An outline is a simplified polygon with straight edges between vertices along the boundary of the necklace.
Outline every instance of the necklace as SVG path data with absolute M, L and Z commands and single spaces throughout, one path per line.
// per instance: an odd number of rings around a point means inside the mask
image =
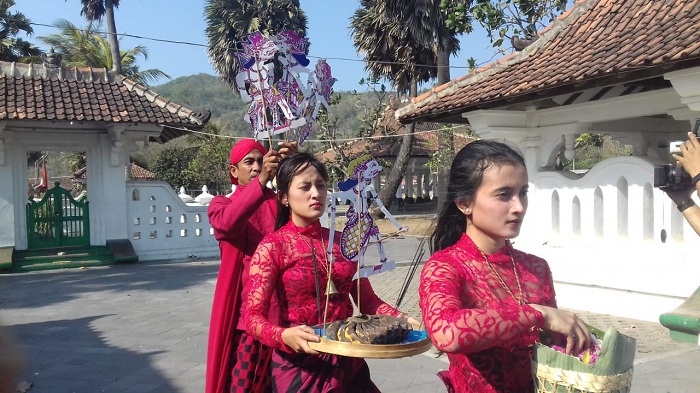
M 331 280 L 331 270 L 332 266 L 330 266 L 329 259 L 326 255 L 326 261 L 322 261 L 319 264 L 318 262 L 314 245 L 313 240 L 311 237 L 308 238 L 300 233 L 297 228 L 297 233 L 305 242 L 309 247 L 311 251 L 314 267 L 320 266 L 320 270 L 327 275 L 328 282 Z M 323 253 L 327 252 L 325 243 L 324 243 L 322 235 L 320 241 L 323 248 Z
M 305 235 L 299 234 L 299 236 L 304 240 L 311 250 L 311 257 L 314 261 L 314 265 L 318 264 L 323 272 L 324 273 L 328 274 L 328 256 L 325 261 L 320 261 L 324 263 L 318 263 L 316 256 L 316 247 L 314 247 L 314 243 L 313 239 L 307 239 Z M 325 249 L 326 244 L 323 244 L 323 239 L 321 239 L 321 244 L 324 248 L 323 254 L 327 253 Z
M 489 268 L 494 274 L 502 286 L 516 301 L 520 305 L 524 305 L 525 301 L 521 285 L 521 281 L 519 275 L 514 259 L 511 253 L 509 253 L 511 260 L 514 273 L 520 297 L 516 297 L 509 287 L 505 282 L 501 275 L 495 269 L 486 255 L 481 249 L 477 247 L 487 264 Z

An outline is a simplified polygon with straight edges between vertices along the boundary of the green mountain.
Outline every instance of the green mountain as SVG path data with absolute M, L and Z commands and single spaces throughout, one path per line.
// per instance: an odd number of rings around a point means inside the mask
M 163 84 L 151 87 L 158 94 L 190 109 L 198 111 L 210 110 L 212 114 L 212 121 L 220 123 L 227 132 L 232 135 L 251 135 L 250 125 L 244 121 L 249 105 L 248 103 L 243 103 L 238 95 L 216 76 L 200 73 L 200 74 L 182 77 L 175 79 Z M 339 101 L 331 106 L 330 113 L 334 121 L 334 125 L 344 137 L 357 136 L 362 124 L 362 119 L 367 116 L 369 109 L 379 101 L 375 94 L 367 93 L 356 95 L 350 92 L 337 92 L 340 96 Z
M 244 135 L 251 127 L 243 120 L 249 105 L 243 102 L 238 95 L 216 76 L 201 73 L 199 74 L 177 78 L 164 84 L 152 87 L 155 92 L 167 98 L 192 110 L 201 111 L 209 110 L 212 114 L 212 121 L 218 122 L 223 125 L 225 130 L 234 135 Z

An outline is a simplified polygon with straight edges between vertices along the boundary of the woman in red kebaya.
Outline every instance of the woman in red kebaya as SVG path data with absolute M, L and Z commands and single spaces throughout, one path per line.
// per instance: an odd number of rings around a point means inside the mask
M 524 161 L 520 155 L 503 143 L 479 140 L 468 144 L 456 155 L 451 167 L 447 197 L 440 210 L 431 241 L 432 255 L 422 270 L 419 291 L 421 308 L 426 329 L 437 349 L 446 353 L 450 361 L 449 371 L 438 374 L 451 392 L 533 392 L 534 388 L 530 362 L 533 344 L 538 341 L 540 330 L 552 332 L 564 340 L 567 353 L 577 353 L 589 347 L 590 335 L 584 322 L 570 312 L 557 309 L 551 272 L 545 259 L 516 250 L 509 241 L 518 235 L 527 209 L 528 177 Z
M 353 316 L 352 296 L 358 301 L 357 286 L 360 286 L 360 312 L 364 314 L 386 314 L 394 316 L 404 315 L 380 299 L 374 292 L 368 278 L 352 279 L 357 270 L 357 262 L 343 258 L 339 248 L 339 235 L 331 250 L 335 261 L 329 265 L 326 251 L 329 229 L 321 227 L 319 220 L 326 207 L 328 175 L 324 166 L 310 154 L 298 153 L 286 158 L 281 162 L 277 176 L 278 194 L 276 231 L 263 239 L 251 260 L 249 280 L 250 288 L 246 311 L 247 332 L 274 349 L 271 366 L 273 392 L 305 392 L 309 393 L 334 392 L 379 392 L 370 378 L 369 369 L 364 359 L 318 353 L 309 347 L 308 342 L 319 342 L 320 338 L 311 326 L 322 324 L 327 309 L 326 323 Z M 273 294 L 279 299 L 280 323 L 274 323 L 267 318 L 266 312 Z M 334 284 L 338 292 L 329 296 L 327 302 L 326 289 L 329 278 Z

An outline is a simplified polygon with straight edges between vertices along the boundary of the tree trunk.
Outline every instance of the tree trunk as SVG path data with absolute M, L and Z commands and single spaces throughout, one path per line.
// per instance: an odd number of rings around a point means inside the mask
M 105 0 L 105 13 L 108 31 L 108 41 L 110 45 L 112 60 L 112 69 L 116 74 L 121 74 L 122 70 L 121 63 L 121 56 L 114 15 L 114 8 L 112 0 Z
M 415 137 L 414 133 L 415 123 L 410 123 L 406 128 L 406 132 L 402 138 L 401 145 L 394 164 L 384 186 L 380 191 L 378 196 L 386 208 L 389 209 L 393 203 L 399 185 L 403 178 L 410 159 L 410 154 Z M 417 97 L 417 82 L 413 81 L 410 88 L 410 97 Z M 383 214 L 375 207 L 372 212 L 376 217 Z
M 433 197 L 437 196 L 438 203 L 444 201 L 447 194 L 447 187 L 451 162 L 454 155 L 454 139 L 452 131 L 442 131 L 438 133 L 438 150 L 439 164 L 437 170 L 437 185 Z M 437 61 L 438 69 L 438 84 L 441 85 L 450 82 L 450 49 L 442 45 L 438 45 Z M 448 123 L 446 126 L 449 127 Z

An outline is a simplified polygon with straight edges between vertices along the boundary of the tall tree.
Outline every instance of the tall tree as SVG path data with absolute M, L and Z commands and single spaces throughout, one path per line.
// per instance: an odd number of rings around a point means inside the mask
M 29 42 L 19 37 L 20 33 L 29 36 L 33 34 L 33 30 L 31 26 L 30 20 L 25 17 L 25 15 L 18 11 L 12 12 L 9 9 L 16 5 L 14 0 L 0 0 L 0 60 L 11 62 L 18 61 L 33 56 L 37 56 L 41 54 L 40 50 Z
M 307 18 L 300 6 L 299 0 L 209 0 L 206 4 L 204 13 L 207 26 L 205 30 L 208 42 L 207 49 L 211 61 L 219 76 L 236 91 L 238 87 L 235 80 L 239 70 L 239 64 L 235 54 L 239 44 L 248 34 L 258 31 L 267 36 L 273 36 L 285 30 L 294 30 L 302 37 L 306 37 Z
M 435 48 L 437 70 L 437 85 L 448 83 L 451 79 L 450 72 L 450 57 L 460 51 L 459 42 L 457 38 L 458 32 L 447 24 L 447 13 L 441 8 L 442 0 L 413 0 L 413 4 L 409 4 L 411 8 L 404 8 L 405 2 L 401 0 L 387 0 L 388 8 L 402 14 L 401 18 L 408 22 L 407 27 L 412 33 L 413 37 L 427 46 L 431 46 Z M 450 125 L 446 125 L 443 129 L 438 132 L 438 138 L 439 148 L 433 161 L 437 163 L 438 179 L 448 179 L 449 164 L 452 160 L 454 153 L 454 140 Z M 441 201 L 445 197 L 447 189 L 447 181 L 438 181 L 436 194 Z M 422 13 L 422 18 L 414 16 Z
M 360 6 L 351 18 L 350 28 L 355 48 L 365 56 L 365 67 L 373 78 L 384 78 L 390 80 L 399 94 L 408 94 L 412 97 L 417 96 L 418 84 L 433 79 L 437 74 L 433 27 L 434 18 L 423 0 L 412 0 L 392 2 L 391 0 L 360 0 Z M 414 138 L 414 124 L 409 124 L 406 129 L 396 160 L 384 187 L 380 190 L 379 197 L 387 208 L 391 206 L 397 189 L 407 167 Z M 421 40 L 421 36 L 433 37 L 428 45 L 425 40 Z M 389 8 L 393 5 L 400 8 Z
M 114 9 L 119 7 L 119 0 L 81 0 L 82 8 L 81 13 L 89 22 L 101 21 L 104 16 L 107 24 L 107 37 L 111 53 L 112 63 L 110 68 L 118 74 L 122 74 L 122 59 L 120 55 L 119 40 L 117 36 L 117 32 L 114 14 Z
M 189 142 L 198 147 L 196 155 L 193 160 L 189 162 L 188 166 L 183 175 L 199 186 L 206 185 L 212 194 L 226 193 L 231 191 L 230 189 L 231 185 L 228 171 L 229 167 L 229 156 L 234 140 L 225 137 L 225 133 L 220 123 L 208 122 L 203 130 L 204 134 L 191 134 L 187 137 Z
M 567 6 L 568 0 L 442 0 L 440 5 L 446 16 L 446 25 L 457 32 L 471 33 L 474 20 L 483 26 L 494 47 L 502 48 L 506 39 L 509 39 L 514 49 L 519 50 L 514 42 L 521 38 L 535 38 L 539 29 L 552 22 L 555 18 L 563 13 Z M 474 62 L 471 58 L 471 66 L 474 66 Z M 521 33 L 525 37 L 520 37 Z
M 100 31 L 100 23 L 90 24 L 84 29 L 79 28 L 67 20 L 60 19 L 53 24 L 58 29 L 60 33 L 38 38 L 43 42 L 51 46 L 62 55 L 63 65 L 71 67 L 86 67 L 110 69 L 113 63 L 113 56 L 110 45 Z M 120 74 L 127 78 L 143 84 L 147 86 L 164 78 L 171 78 L 159 69 L 141 70 L 137 63 L 137 58 L 141 56 L 147 59 L 148 53 L 146 48 L 142 46 L 137 47 L 123 51 L 120 56 L 122 65 Z

